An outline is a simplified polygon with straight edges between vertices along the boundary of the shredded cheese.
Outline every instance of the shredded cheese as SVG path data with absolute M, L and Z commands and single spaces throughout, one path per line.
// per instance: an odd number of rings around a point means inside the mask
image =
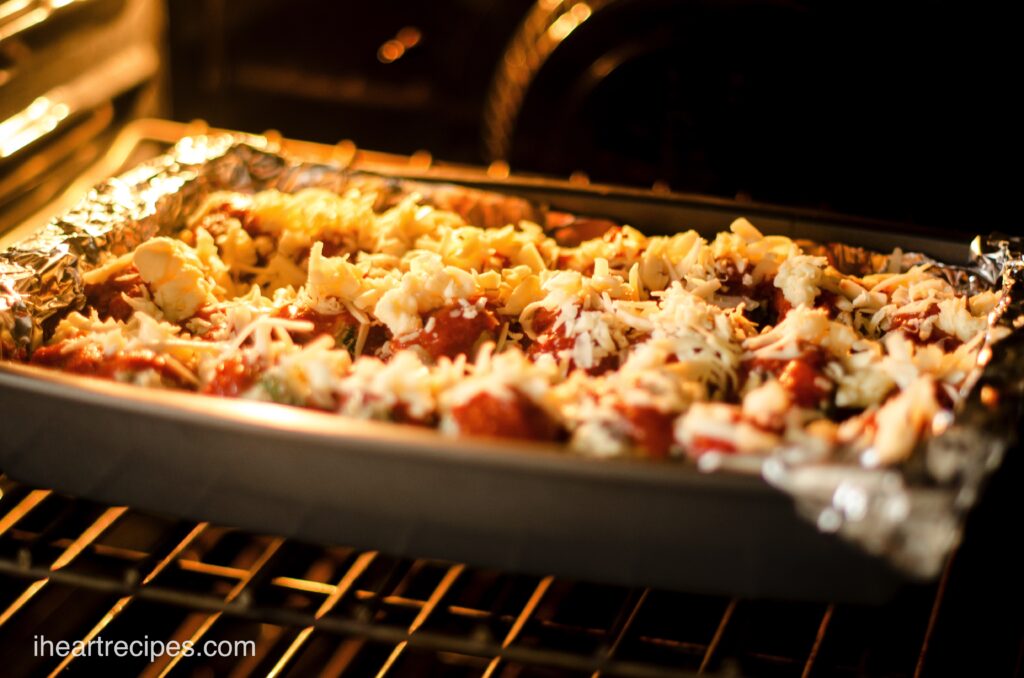
M 102 307 L 66 315 L 49 341 L 69 358 L 91 346 L 108 360 L 142 350 L 154 352 L 187 388 L 326 409 L 348 416 L 436 425 L 446 433 L 463 434 L 456 412 L 483 393 L 512 408 L 525 400 L 554 422 L 572 448 L 582 453 L 606 456 L 634 454 L 642 445 L 638 420 L 664 427 L 669 453 L 698 455 L 710 449 L 760 455 L 793 443 L 825 455 L 853 452 L 867 465 L 900 464 L 929 431 L 929 423 L 947 408 L 937 394 L 953 397 L 972 375 L 1001 296 L 995 290 L 965 296 L 924 264 L 908 268 L 900 250 L 875 262 L 879 270 L 860 276 L 843 274 L 787 237 L 764 235 L 744 218 L 709 240 L 692 231 L 650 238 L 627 225 L 572 247 L 561 247 L 540 225 L 525 221 L 483 230 L 411 193 L 384 210 L 372 183 L 337 193 L 317 187 L 294 192 L 215 193 L 188 219 L 178 238 L 154 237 L 132 252 L 84 273 L 83 280 L 131 309 L 127 321 L 101 315 Z M 116 377 L 151 386 L 168 386 L 155 370 L 139 369 Z M 144 285 L 129 294 L 117 278 L 134 264 Z M 463 347 L 457 354 L 430 354 L 416 342 Z M 854 412 L 840 423 L 827 419 L 823 405 Z M 495 330 L 478 337 L 480 326 Z

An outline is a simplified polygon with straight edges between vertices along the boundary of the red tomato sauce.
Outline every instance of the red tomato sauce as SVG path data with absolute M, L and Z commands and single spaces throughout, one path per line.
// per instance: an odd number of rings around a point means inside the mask
M 774 311 L 776 323 L 784 319 L 793 306 L 785 297 L 783 290 L 774 286 L 774 281 L 766 281 L 761 285 L 762 289 L 770 286 L 770 290 L 765 291 L 764 296 L 770 301 L 764 302 Z
M 563 351 L 572 351 L 576 338 L 564 336 L 559 330 L 539 336 L 537 341 L 531 344 L 527 350 L 527 355 L 534 359 L 543 354 L 552 354 L 557 360 Z M 619 365 L 618 355 L 614 354 L 609 354 L 600 359 L 597 363 L 583 371 L 592 376 L 598 376 L 617 369 Z M 570 358 L 569 363 L 569 371 L 577 369 L 584 369 L 576 365 L 575 361 Z
M 553 327 L 558 317 L 558 312 L 544 308 L 540 308 L 534 313 L 532 321 L 532 328 L 535 334 L 540 335 L 549 332 Z
M 676 415 L 672 413 L 666 413 L 651 407 L 622 404 L 616 407 L 627 423 L 637 450 L 647 457 L 656 458 L 664 458 L 668 456 L 674 441 L 674 431 L 673 426 Z
M 799 406 L 807 408 L 816 408 L 823 399 L 827 398 L 831 390 L 831 382 L 817 369 L 804 359 L 795 359 L 790 361 L 779 375 L 779 382 L 792 395 L 793 399 Z
M 40 347 L 33 352 L 30 362 L 34 364 L 79 374 L 85 374 L 98 376 L 99 366 L 106 359 L 99 347 L 90 343 L 85 344 L 75 350 L 65 351 L 65 341 L 56 344 Z
M 511 399 L 499 398 L 485 392 L 479 393 L 461 405 L 452 409 L 452 416 L 462 434 L 544 441 L 555 441 L 561 436 L 561 427 L 546 411 L 520 392 L 513 389 Z
M 419 346 L 435 359 L 445 356 L 453 359 L 461 354 L 470 356 L 474 348 L 482 338 L 494 340 L 494 331 L 501 325 L 494 313 L 489 308 L 478 309 L 473 317 L 467 317 L 461 306 L 451 305 L 431 312 L 423 318 L 424 327 L 432 325 L 429 331 L 425 329 L 408 338 L 393 341 L 393 349 L 398 350 L 415 346 Z
M 825 361 L 824 353 L 814 350 L 808 350 L 802 356 L 789 360 L 756 359 L 747 366 L 750 371 L 762 370 L 776 376 L 783 387 L 789 392 L 795 403 L 802 407 L 809 408 L 817 408 L 821 401 L 829 396 L 832 390 L 832 384 L 822 371 Z
M 908 338 L 919 346 L 937 344 L 946 351 L 956 350 L 963 342 L 959 338 L 949 334 L 933 326 L 926 340 L 921 337 L 921 325 L 923 321 L 940 313 L 938 304 L 932 304 L 923 312 L 919 314 L 893 315 L 890 329 L 898 329 Z
M 532 323 L 533 330 L 537 335 L 537 339 L 529 345 L 526 352 L 528 356 L 534 359 L 542 354 L 552 354 L 557 360 L 561 352 L 565 351 L 572 352 L 575 344 L 575 337 L 566 337 L 562 327 L 554 327 L 559 312 L 540 308 L 534 315 Z M 609 354 L 600 359 L 596 364 L 585 370 L 590 376 L 598 376 L 618 368 L 619 364 L 618 356 L 614 354 Z M 580 369 L 571 358 L 569 364 L 569 370 Z
M 122 321 L 126 321 L 132 317 L 134 310 L 125 300 L 122 294 L 132 298 L 139 298 L 144 295 L 145 283 L 141 278 L 135 266 L 131 264 L 128 268 L 100 283 L 86 285 L 84 290 L 88 306 L 96 310 L 100 318 L 111 318 Z
M 707 436 L 702 436 L 698 435 L 693 437 L 686 449 L 687 453 L 691 457 L 696 458 L 710 452 L 714 452 L 732 454 L 737 451 L 734 445 L 730 442 Z
M 237 206 L 230 200 L 226 200 L 219 204 L 208 208 L 208 215 L 218 215 L 236 219 L 244 225 L 254 222 L 254 217 L 247 207 L 241 207 Z
M 141 349 L 109 356 L 104 355 L 100 347 L 96 344 L 88 343 L 69 351 L 65 351 L 65 341 L 51 345 L 38 348 L 32 355 L 30 363 L 67 372 L 114 380 L 121 377 L 137 374 L 149 370 L 155 371 L 165 385 L 180 388 L 189 386 L 180 373 L 168 364 L 164 358 L 147 349 Z
M 254 385 L 262 371 L 262 366 L 256 363 L 248 361 L 242 355 L 236 355 L 225 359 L 216 366 L 214 376 L 201 390 L 202 393 L 227 397 L 237 397 L 246 391 Z

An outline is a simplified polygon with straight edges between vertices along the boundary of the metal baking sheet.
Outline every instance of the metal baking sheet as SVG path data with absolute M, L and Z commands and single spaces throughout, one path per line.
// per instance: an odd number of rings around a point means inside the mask
M 615 583 L 762 597 L 867 601 L 885 599 L 905 580 L 886 564 L 797 517 L 791 499 L 754 476 L 701 473 L 689 465 L 584 458 L 544 446 L 446 439 L 401 426 L 348 420 L 325 414 L 271 405 L 151 391 L 15 365 L 0 368 L 0 404 L 5 432 L 0 447 L 0 467 L 17 480 L 108 502 L 312 541 L 353 545 L 398 555 L 449 559 L 514 571 L 558 574 Z
M 353 420 L 276 405 L 218 399 L 191 394 L 151 391 L 4 362 L 0 367 L 0 468 L 15 479 L 99 500 L 302 539 L 379 549 L 397 555 L 450 559 L 511 570 L 565 575 L 613 582 L 747 596 L 858 601 L 881 601 L 914 576 L 832 534 L 825 534 L 797 513 L 792 497 L 753 475 L 699 472 L 693 465 L 635 460 L 602 460 L 567 454 L 562 448 L 509 442 L 450 439 L 430 431 Z M 554 208 L 624 221 L 653 233 L 679 223 L 713 234 L 737 216 L 748 216 L 765 232 L 886 249 L 914 249 L 955 265 L 971 259 L 970 243 L 938 239 L 866 221 L 703 198 L 530 179 L 494 179 L 476 171 L 392 169 L 392 174 L 501 190 Z M 161 209 L 180 214 L 180 197 L 169 206 L 156 204 L 136 222 L 152 233 L 162 228 Z M 159 161 L 135 173 L 144 179 L 170 166 Z M 131 238 L 102 234 L 113 249 L 127 245 Z M 54 222 L 66 232 L 82 210 Z M 194 172 L 180 186 L 194 192 Z M 257 153 L 255 169 L 266 169 Z

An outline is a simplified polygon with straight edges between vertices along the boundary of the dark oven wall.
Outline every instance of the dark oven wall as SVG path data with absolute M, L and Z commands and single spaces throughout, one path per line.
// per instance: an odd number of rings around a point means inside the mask
M 180 0 L 170 3 L 171 62 L 175 118 L 185 120 L 200 118 L 219 126 L 257 131 L 275 129 L 294 138 L 334 143 L 346 137 L 369 149 L 408 153 L 425 148 L 448 160 L 480 161 L 480 114 L 492 73 L 513 30 L 530 3 L 526 0 L 445 0 L 441 2 L 384 1 L 359 3 L 282 0 Z
M 1013 158 L 1020 157 L 1021 133 L 1010 104 L 1020 72 L 1011 34 L 1017 10 L 1012 6 L 800 2 L 788 0 L 735 0 L 727 3 L 668 0 L 546 0 L 343 3 L 294 1 L 180 0 L 169 5 L 174 116 L 249 130 L 278 129 L 289 136 L 332 142 L 348 137 L 367 148 L 408 153 L 424 148 L 443 159 L 473 162 L 509 159 L 514 170 L 564 175 L 580 169 L 596 180 L 641 185 L 661 181 L 678 190 L 824 209 L 911 222 L 948 231 L 1019 230 L 1022 222 L 1015 209 Z M 508 62 L 515 68 L 501 76 L 500 67 Z

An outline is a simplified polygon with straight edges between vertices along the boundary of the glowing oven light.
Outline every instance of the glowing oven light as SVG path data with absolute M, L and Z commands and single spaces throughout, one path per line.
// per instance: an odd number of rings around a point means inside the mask
M 422 39 L 422 33 L 418 28 L 411 26 L 407 26 L 400 29 L 396 34 L 394 38 L 388 40 L 379 47 L 377 54 L 378 61 L 385 64 L 389 64 L 394 62 L 401 58 L 409 50 L 419 44 Z
M 554 21 L 547 31 L 548 38 L 554 43 L 560 43 L 578 27 L 590 17 L 592 10 L 588 4 L 582 2 L 575 5 L 567 12 Z

